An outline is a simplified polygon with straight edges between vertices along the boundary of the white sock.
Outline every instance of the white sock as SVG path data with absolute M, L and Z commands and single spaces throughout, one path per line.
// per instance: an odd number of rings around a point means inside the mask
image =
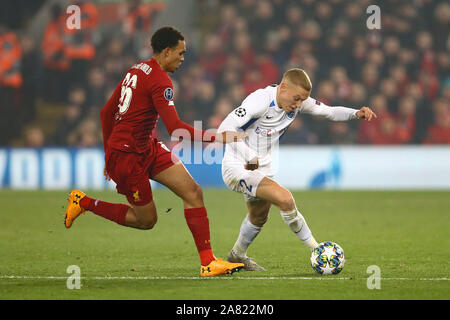
M 307 224 L 304 218 L 300 212 L 296 209 L 289 212 L 279 211 L 284 221 L 294 233 L 311 251 L 318 245 L 316 241 L 312 235 L 312 233 Z
M 262 228 L 254 225 L 249 221 L 248 214 L 243 221 L 241 225 L 240 232 L 239 236 L 232 250 L 239 256 L 246 256 L 247 250 L 249 246 L 260 232 Z

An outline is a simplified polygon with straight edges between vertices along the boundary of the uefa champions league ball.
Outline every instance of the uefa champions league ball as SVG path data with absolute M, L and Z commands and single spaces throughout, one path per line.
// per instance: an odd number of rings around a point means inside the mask
M 345 258 L 343 249 L 337 244 L 329 241 L 320 243 L 313 251 L 310 259 L 312 268 L 318 273 L 322 275 L 327 274 L 337 274 L 342 271 L 345 263 Z

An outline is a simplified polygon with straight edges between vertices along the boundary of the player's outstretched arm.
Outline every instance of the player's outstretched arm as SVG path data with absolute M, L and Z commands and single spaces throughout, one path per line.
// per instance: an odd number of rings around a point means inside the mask
M 243 139 L 248 136 L 246 132 L 240 132 L 230 131 L 217 133 L 212 135 L 203 130 L 198 129 L 182 121 L 179 117 L 174 107 L 170 108 L 159 108 L 158 111 L 160 115 L 162 120 L 165 125 L 168 132 L 171 136 L 177 136 L 178 133 L 184 133 L 179 136 L 184 137 L 187 133 L 192 140 L 200 140 L 204 142 L 217 142 L 226 143 L 238 141 Z M 177 130 L 182 130 L 178 132 Z
M 168 132 L 171 136 L 177 136 L 184 137 L 189 136 L 193 142 L 195 140 L 200 140 L 204 142 L 219 142 L 226 143 L 241 140 L 246 137 L 246 132 L 224 132 L 213 134 L 208 135 L 206 131 L 198 129 L 182 121 L 179 117 L 177 113 L 175 108 L 165 108 L 164 110 L 160 109 L 158 110 L 162 120 L 165 125 Z
M 367 119 L 371 119 L 376 116 L 370 108 L 364 107 L 359 110 L 357 109 L 340 106 L 329 106 L 313 98 L 309 97 L 301 105 L 300 112 L 310 114 L 314 116 L 320 116 L 328 119 L 334 121 L 346 121 L 354 119 L 358 119 L 362 118 Z

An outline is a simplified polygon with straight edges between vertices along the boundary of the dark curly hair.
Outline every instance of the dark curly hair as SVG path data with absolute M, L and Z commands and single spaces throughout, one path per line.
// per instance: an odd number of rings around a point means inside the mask
M 155 54 L 159 53 L 163 50 L 168 47 L 173 48 L 177 46 L 179 40 L 183 41 L 184 37 L 180 31 L 173 27 L 169 26 L 165 26 L 157 30 L 153 35 L 151 39 L 151 46 Z

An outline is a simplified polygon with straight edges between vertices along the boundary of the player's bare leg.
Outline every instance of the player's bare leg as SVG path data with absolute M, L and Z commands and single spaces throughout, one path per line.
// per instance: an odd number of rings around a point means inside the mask
M 252 201 L 246 202 L 248 208 L 249 214 L 249 220 L 252 224 L 256 226 L 261 227 L 267 222 L 270 209 L 271 205 L 272 205 L 269 201 L 261 199 L 256 200 L 258 201 Z
M 179 197 L 183 200 L 184 206 L 185 209 L 196 208 L 204 206 L 202 190 L 201 188 L 195 181 L 184 166 L 182 163 L 178 163 L 162 171 L 153 177 L 152 179 L 166 186 Z
M 257 199 L 247 202 L 248 213 L 241 225 L 239 236 L 228 256 L 228 261 L 233 262 L 242 262 L 244 265 L 244 269 L 250 271 L 264 271 L 265 269 L 257 264 L 253 259 L 247 256 L 247 250 L 249 246 L 260 232 L 264 224 L 266 223 L 271 205 L 272 204 L 268 201 L 260 199 Z
M 226 274 L 230 274 L 241 269 L 244 265 L 241 263 L 232 263 L 218 259 L 213 255 L 210 243 L 210 235 L 209 222 L 206 210 L 204 206 L 202 189 L 195 181 L 186 169 L 182 163 L 177 163 L 154 176 L 152 179 L 166 186 L 173 192 L 183 200 L 185 217 L 189 228 L 193 236 L 201 261 L 201 268 L 200 270 L 201 276 L 212 276 Z
M 157 213 L 154 201 L 152 200 L 148 205 L 140 206 L 132 205 L 127 212 L 126 217 L 126 226 L 144 230 L 148 230 L 153 228 L 157 221 Z
M 294 199 L 290 191 L 286 189 L 273 180 L 267 177 L 264 177 L 259 184 L 256 191 L 256 197 L 266 200 L 279 207 L 281 215 L 284 221 L 302 242 L 312 251 L 318 244 L 312 235 L 311 231 L 302 215 L 298 210 Z

